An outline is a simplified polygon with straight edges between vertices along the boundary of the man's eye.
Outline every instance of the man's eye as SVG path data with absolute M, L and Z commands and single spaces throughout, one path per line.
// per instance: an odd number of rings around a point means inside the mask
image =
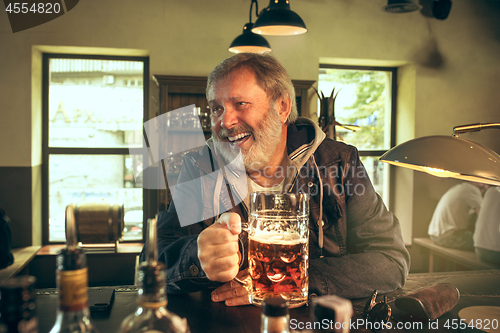
M 236 105 L 239 106 L 244 106 L 248 104 L 247 102 L 237 102 Z
M 216 116 L 220 116 L 222 113 L 222 108 L 220 107 L 212 107 L 211 110 L 212 114 Z

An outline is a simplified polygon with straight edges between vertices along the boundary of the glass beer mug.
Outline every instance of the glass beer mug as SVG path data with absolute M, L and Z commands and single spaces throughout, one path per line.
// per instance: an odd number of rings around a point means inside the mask
M 275 193 L 255 192 L 251 194 L 249 224 L 247 229 L 248 233 L 248 250 L 249 272 L 252 282 L 249 288 L 250 299 L 253 304 L 260 306 L 266 297 L 279 297 L 289 300 L 289 308 L 298 307 L 306 303 L 308 295 L 309 231 L 308 227 L 309 205 L 309 198 L 307 194 Z

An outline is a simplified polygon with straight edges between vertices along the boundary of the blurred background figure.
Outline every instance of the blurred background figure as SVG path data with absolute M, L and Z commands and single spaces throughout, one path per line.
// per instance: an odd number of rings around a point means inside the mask
M 489 186 L 484 184 L 471 182 L 464 182 L 450 188 L 441 198 L 435 210 L 430 224 L 428 229 L 428 233 L 432 241 L 438 245 L 451 248 L 464 249 L 472 250 L 474 245 L 473 240 L 474 223 L 480 209 L 483 200 L 482 195 Z
M 486 191 L 481 208 L 480 212 L 478 215 L 473 238 L 476 254 L 481 260 L 494 263 L 500 264 L 500 187 L 494 187 L 492 186 Z
M 10 218 L 6 214 L 1 205 L 0 207 L 0 270 L 12 264 L 14 260 L 11 250 L 12 239 L 11 234 L 9 223 L 11 222 Z

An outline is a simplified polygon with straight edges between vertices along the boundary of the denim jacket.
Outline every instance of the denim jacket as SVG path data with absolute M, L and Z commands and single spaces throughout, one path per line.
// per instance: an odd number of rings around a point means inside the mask
M 333 294 L 347 298 L 368 297 L 375 289 L 380 293 L 389 292 L 404 285 L 409 269 L 410 259 L 402 238 L 399 221 L 386 207 L 374 189 L 359 158 L 356 147 L 327 139 L 317 125 L 305 118 L 299 118 L 295 123 L 288 126 L 287 139 L 287 150 L 289 157 L 289 164 L 295 167 L 296 172 L 285 180 L 285 188 L 289 191 L 310 193 L 309 240 L 309 295 Z M 167 289 L 168 293 L 185 293 L 197 291 L 205 288 L 218 287 L 221 283 L 208 280 L 200 265 L 197 253 L 197 238 L 199 233 L 214 222 L 219 214 L 225 211 L 237 212 L 246 222 L 248 214 L 248 196 L 233 206 L 232 197 L 224 194 L 232 191 L 230 182 L 218 182 L 215 177 L 208 177 L 218 168 L 213 149 L 208 144 L 198 152 L 186 154 L 179 182 L 200 178 L 197 187 L 183 192 L 184 198 L 193 202 L 188 212 L 201 222 L 181 227 L 175 208 L 176 197 L 167 212 L 159 213 L 157 227 L 159 260 L 166 263 L 168 284 Z M 246 235 L 243 231 L 240 235 L 240 249 L 244 258 L 246 257 Z M 211 210 L 213 203 L 220 205 L 218 213 Z M 244 259 L 241 269 L 248 265 Z M 140 259 L 144 260 L 144 249 Z

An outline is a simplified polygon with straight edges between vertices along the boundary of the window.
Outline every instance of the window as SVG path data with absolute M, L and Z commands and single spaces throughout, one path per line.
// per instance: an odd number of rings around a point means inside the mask
M 396 84 L 396 68 L 320 65 L 318 87 L 325 96 L 330 96 L 334 88 L 338 94 L 334 103 L 335 120 L 344 126 L 336 126 L 336 140 L 353 145 L 358 148 L 361 160 L 367 171 L 376 191 L 380 194 L 388 207 L 389 201 L 389 169 L 387 164 L 379 162 L 378 158 L 394 145 L 394 139 Z
M 130 134 L 135 130 L 140 129 L 147 116 L 148 81 L 149 69 L 148 58 L 138 57 L 121 57 L 51 54 L 43 54 L 43 172 L 44 216 L 43 239 L 45 244 L 65 241 L 65 207 L 72 203 L 107 201 L 105 202 L 124 204 L 124 241 L 144 241 L 143 231 L 145 216 L 144 209 L 147 193 L 142 188 L 141 180 L 134 181 L 134 170 L 142 171 L 143 157 L 140 153 L 131 155 L 128 147 L 142 149 L 143 142 L 142 138 Z M 132 143 L 129 137 L 135 137 Z

